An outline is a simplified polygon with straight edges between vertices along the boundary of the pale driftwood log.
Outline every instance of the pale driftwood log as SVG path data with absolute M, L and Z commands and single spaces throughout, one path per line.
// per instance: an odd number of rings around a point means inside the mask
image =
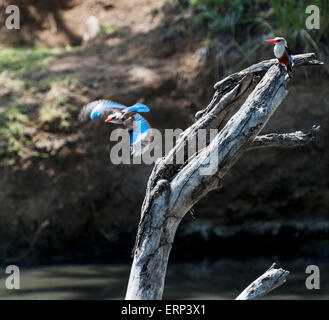
M 216 92 L 209 106 L 196 114 L 196 122 L 183 132 L 173 149 L 163 158 L 158 159 L 149 178 L 146 193 L 142 207 L 141 214 L 134 251 L 134 258 L 132 266 L 126 295 L 126 299 L 161 299 L 163 291 L 168 260 L 178 225 L 186 213 L 201 199 L 209 192 L 220 187 L 223 177 L 244 152 L 253 146 L 253 142 L 287 94 L 286 84 L 289 79 L 284 70 L 276 65 L 274 59 L 259 63 L 231 76 L 216 84 Z M 222 128 L 208 145 L 183 164 L 179 164 L 175 162 L 181 151 L 186 156 L 189 141 L 197 136 L 198 129 Z M 315 59 L 315 53 L 294 56 L 295 66 L 323 64 Z M 225 123 L 225 118 L 231 110 L 239 104 L 250 93 L 248 98 L 234 115 Z M 268 138 L 256 138 L 262 141 L 258 146 L 267 143 Z M 212 169 L 212 174 L 205 175 L 202 171 Z
M 267 271 L 248 286 L 235 300 L 255 300 L 259 299 L 267 294 L 271 291 L 280 286 L 286 282 L 286 278 L 290 272 L 280 268 L 276 268 L 275 262 Z

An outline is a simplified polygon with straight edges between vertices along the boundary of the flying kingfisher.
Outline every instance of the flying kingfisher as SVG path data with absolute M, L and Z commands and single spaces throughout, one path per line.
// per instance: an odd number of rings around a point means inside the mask
M 292 72 L 292 68 L 294 65 L 293 59 L 289 51 L 286 40 L 281 37 L 277 37 L 273 39 L 267 40 L 266 41 L 270 43 L 275 43 L 274 50 L 274 54 L 275 56 L 278 60 L 280 64 L 285 66 L 288 71 Z
M 150 132 L 151 128 L 149 124 L 138 112 L 146 112 L 150 111 L 148 107 L 140 103 L 137 103 L 132 106 L 128 107 L 112 101 L 106 100 L 98 100 L 89 103 L 82 108 L 79 114 L 79 121 L 84 122 L 98 118 L 104 118 L 106 123 L 111 122 L 117 124 L 122 124 L 128 131 L 130 139 L 131 153 L 134 156 L 138 156 L 146 151 L 151 141 Z

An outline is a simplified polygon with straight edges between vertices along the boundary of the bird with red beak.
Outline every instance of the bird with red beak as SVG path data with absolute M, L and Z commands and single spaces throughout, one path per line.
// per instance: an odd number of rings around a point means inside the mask
M 138 156 L 145 152 L 149 148 L 151 141 L 151 128 L 147 120 L 139 114 L 151 111 L 148 107 L 140 103 L 136 103 L 132 106 L 128 107 L 112 101 L 103 99 L 91 102 L 85 105 L 81 110 L 79 114 L 79 119 L 81 122 L 85 122 L 99 118 L 105 118 L 104 122 L 108 123 L 121 124 L 128 130 L 130 140 L 131 154 L 134 156 Z
M 278 60 L 281 65 L 285 66 L 285 67 L 288 71 L 292 72 L 292 68 L 294 64 L 293 59 L 289 51 L 286 40 L 284 38 L 280 37 L 275 37 L 277 38 L 266 40 L 266 41 L 270 43 L 274 43 L 275 44 L 274 49 L 274 54 L 275 56 Z

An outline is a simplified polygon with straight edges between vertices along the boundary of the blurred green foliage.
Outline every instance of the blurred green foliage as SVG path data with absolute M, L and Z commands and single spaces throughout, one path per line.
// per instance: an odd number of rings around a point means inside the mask
M 23 146 L 24 142 L 28 143 L 24 137 L 24 126 L 28 121 L 28 116 L 24 114 L 17 108 L 13 106 L 9 108 L 9 110 L 1 114 L 0 121 L 0 155 L 4 155 L 8 153 L 16 153 L 20 157 L 24 157 L 26 153 Z M 3 162 L 8 162 L 8 159 L 3 159 L 2 163 Z
M 30 72 L 36 71 L 36 70 L 45 66 L 55 58 L 64 53 L 66 50 L 62 48 L 51 48 L 39 47 L 29 48 L 21 47 L 19 48 L 5 48 L 0 51 L 0 72 L 7 70 L 16 71 L 18 76 L 28 76 Z
M 301 0 L 297 1 L 291 0 L 286 1 L 278 0 L 271 0 L 271 14 L 273 22 L 271 30 L 273 34 L 279 34 L 287 39 L 293 46 L 297 46 L 299 43 L 306 50 L 310 48 L 319 49 L 319 43 L 322 41 L 327 41 L 329 37 L 329 0 L 317 0 L 309 1 Z M 306 14 L 306 7 L 311 4 L 318 6 L 320 10 L 320 29 L 316 29 L 308 30 L 306 27 L 305 22 L 309 14 Z
M 194 19 L 197 24 L 205 24 L 210 31 L 229 33 L 234 36 L 237 27 L 242 28 L 252 23 L 262 30 L 262 33 L 269 33 L 285 37 L 292 46 L 298 46 L 304 49 L 314 48 L 319 49 L 318 43 L 322 41 L 328 41 L 329 35 L 329 0 L 316 0 L 312 1 L 300 0 L 179 0 L 170 2 L 181 10 L 185 10 L 189 9 L 193 11 Z M 307 30 L 305 24 L 307 16 L 305 9 L 310 4 L 318 6 L 320 10 L 320 29 Z
M 99 30 L 96 36 L 99 39 L 104 39 L 108 37 L 110 35 L 114 35 L 119 30 L 118 26 L 112 25 L 102 25 Z
M 69 78 L 50 77 L 46 70 L 52 60 L 66 54 L 68 50 L 64 48 L 49 48 L 39 47 L 27 48 L 24 47 L 20 48 L 5 48 L 0 51 L 0 85 L 7 93 L 3 99 L 0 109 L 0 164 L 12 165 L 15 161 L 10 155 L 16 155 L 21 158 L 29 154 L 43 155 L 28 148 L 32 145 L 31 135 L 24 132 L 28 128 L 37 128 L 48 122 L 56 121 L 58 128 L 64 128 L 69 126 L 70 112 L 76 107 L 71 105 L 59 90 L 61 86 L 68 86 L 70 82 Z M 25 95 L 30 95 L 42 103 L 38 105 L 36 110 L 30 110 L 23 104 L 19 101 Z M 34 118 L 31 119 L 30 113 L 34 114 Z
M 195 22 L 199 24 L 204 23 L 213 31 L 229 32 L 234 33 L 236 26 L 249 22 L 248 14 L 256 8 L 257 8 L 267 1 L 263 0 L 194 0 L 179 0 L 179 7 L 191 8 L 194 12 Z

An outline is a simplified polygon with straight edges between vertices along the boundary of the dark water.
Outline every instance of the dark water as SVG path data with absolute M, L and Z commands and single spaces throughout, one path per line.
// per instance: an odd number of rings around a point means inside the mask
M 0 299 L 120 299 L 124 298 L 130 270 L 130 264 L 97 265 L 62 265 L 27 268 L 20 268 L 20 290 L 9 290 L 5 288 L 5 273 L 3 267 L 0 279 Z M 233 299 L 254 280 L 268 269 L 274 260 L 260 259 L 238 260 L 225 259 L 216 261 L 204 261 L 189 263 L 169 263 L 164 295 L 164 299 Z M 285 284 L 268 295 L 265 299 L 329 299 L 329 261 L 320 261 L 301 259 L 292 261 L 275 261 L 282 267 L 290 272 Z M 308 290 L 305 285 L 307 274 L 305 273 L 306 265 L 316 264 L 320 269 L 320 290 Z

